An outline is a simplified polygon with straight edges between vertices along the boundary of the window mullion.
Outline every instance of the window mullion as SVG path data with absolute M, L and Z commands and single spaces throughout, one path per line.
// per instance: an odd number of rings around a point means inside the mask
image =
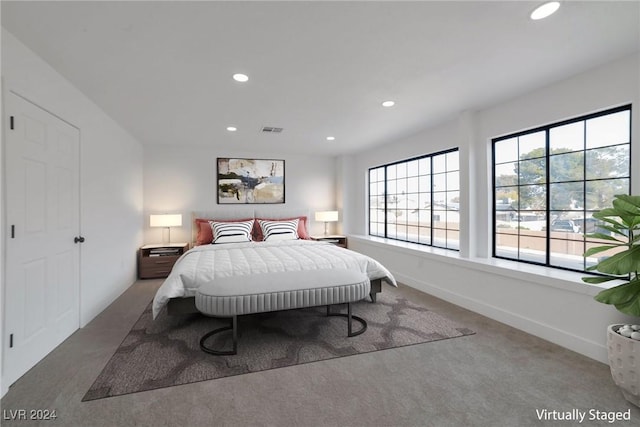
M 583 255 L 586 251 L 586 215 L 587 193 L 587 181 L 586 177 L 587 173 L 587 128 L 586 121 L 583 130 L 583 177 L 583 194 L 582 221 L 582 230 L 583 244 Z M 586 272 L 586 258 L 582 257 L 582 267 Z
M 433 155 L 429 157 L 430 167 L 430 182 L 431 186 L 430 197 L 430 216 L 431 220 L 430 229 L 430 242 L 431 246 L 434 246 L 434 215 L 433 211 L 434 203 L 434 183 L 433 160 Z
M 384 238 L 388 238 L 388 217 L 387 213 L 388 203 L 387 204 L 388 196 L 388 189 L 387 172 L 388 166 L 385 166 L 384 169 Z
M 545 129 L 545 175 L 546 217 L 546 244 L 545 265 L 550 266 L 551 248 L 551 219 L 550 221 L 551 213 L 551 189 L 550 184 L 551 178 L 550 167 L 551 169 L 550 154 L 550 128 Z

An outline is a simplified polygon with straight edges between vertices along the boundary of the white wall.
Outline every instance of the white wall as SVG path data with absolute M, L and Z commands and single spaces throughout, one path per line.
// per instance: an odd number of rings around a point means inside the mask
M 606 363 L 605 325 L 622 320 L 629 320 L 608 306 L 597 303 L 592 298 L 600 288 L 583 284 L 579 274 L 491 259 L 491 193 L 490 166 L 491 138 L 632 102 L 632 165 L 640 165 L 640 74 L 639 55 L 634 55 L 608 64 L 481 111 L 465 112 L 448 122 L 414 136 L 341 159 L 339 164 L 352 164 L 351 170 L 342 170 L 350 178 L 341 180 L 342 204 L 346 212 L 345 231 L 351 236 L 350 247 L 378 258 L 404 283 L 544 338 Z M 415 250 L 408 245 L 395 245 L 367 238 L 366 195 L 367 172 L 370 167 L 441 150 L 459 146 L 461 163 L 461 253 L 449 253 L 434 249 Z M 640 174 L 633 170 L 632 193 L 640 192 Z
M 457 121 L 454 120 L 424 132 L 399 141 L 395 141 L 381 146 L 375 149 L 349 156 L 344 156 L 340 159 L 345 169 L 343 173 L 349 177 L 343 180 L 344 187 L 341 191 L 343 195 L 342 203 L 346 212 L 345 216 L 347 220 L 343 225 L 346 233 L 355 234 L 366 234 L 368 230 L 367 220 L 364 216 L 368 210 L 367 192 L 368 168 L 399 160 L 411 158 L 430 153 L 441 151 L 459 146 Z
M 82 93 L 12 35 L 2 29 L 2 59 L 3 95 L 9 91 L 13 91 L 69 122 L 80 129 L 81 164 L 80 171 L 80 230 L 86 241 L 81 248 L 81 267 L 80 324 L 84 326 L 129 287 L 136 280 L 136 250 L 142 242 L 143 219 L 142 214 L 143 179 L 142 175 L 143 153 L 142 145 L 122 128 Z M 10 384 L 2 384 L 2 395 Z M 4 293 L 4 278 L 1 287 Z M 1 198 L 4 204 L 4 190 Z
M 234 210 L 238 205 L 218 205 L 216 187 L 216 158 L 221 157 L 285 159 L 285 207 L 300 208 L 308 208 L 311 217 L 309 223 L 311 234 L 321 234 L 324 229 L 323 223 L 316 223 L 313 218 L 313 213 L 317 210 L 335 209 L 336 168 L 335 158 L 330 157 L 283 154 L 259 151 L 251 152 L 237 152 L 231 149 L 223 152 L 217 150 L 201 147 L 180 148 L 165 146 L 161 147 L 147 147 L 144 154 L 144 197 L 145 243 L 160 243 L 163 238 L 163 229 L 149 228 L 149 214 L 164 213 L 182 213 L 184 226 L 171 229 L 171 242 L 190 242 L 191 236 L 190 218 L 193 211 L 201 211 Z M 277 207 L 282 205 L 269 205 Z

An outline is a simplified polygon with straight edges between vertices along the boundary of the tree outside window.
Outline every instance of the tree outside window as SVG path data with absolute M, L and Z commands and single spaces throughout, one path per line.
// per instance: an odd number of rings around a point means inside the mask
M 628 194 L 630 186 L 630 152 L 631 106 L 626 106 L 493 140 L 494 220 L 494 256 L 581 271 L 598 260 L 582 258 L 582 252 L 599 242 L 585 239 L 584 235 L 595 232 L 599 226 L 592 214 L 610 205 L 615 194 Z

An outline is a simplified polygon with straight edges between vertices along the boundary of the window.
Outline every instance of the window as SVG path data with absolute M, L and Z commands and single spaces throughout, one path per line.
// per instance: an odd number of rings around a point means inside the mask
M 381 166 L 369 169 L 369 235 L 457 250 L 459 249 L 459 156 L 458 149 L 446 151 Z
M 582 255 L 589 247 L 603 244 L 600 240 L 587 238 L 585 234 L 600 232 L 608 233 L 592 215 L 596 212 L 611 205 L 614 194 L 630 194 L 630 160 L 631 106 L 625 106 L 492 140 L 493 141 L 494 235 L 493 256 L 571 270 L 581 271 L 598 262 L 598 257 L 612 254 L 598 254 L 596 258 L 585 260 Z

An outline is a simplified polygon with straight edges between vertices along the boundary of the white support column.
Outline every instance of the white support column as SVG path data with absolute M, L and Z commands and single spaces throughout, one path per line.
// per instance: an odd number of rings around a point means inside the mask
M 477 152 L 475 143 L 476 131 L 476 117 L 473 111 L 463 111 L 458 118 L 458 140 L 460 169 L 460 253 L 462 257 L 467 258 L 477 256 L 477 242 L 479 233 L 483 233 L 482 228 L 479 222 L 480 199 L 486 198 L 483 190 L 482 183 L 477 181 L 477 156 L 482 154 Z

